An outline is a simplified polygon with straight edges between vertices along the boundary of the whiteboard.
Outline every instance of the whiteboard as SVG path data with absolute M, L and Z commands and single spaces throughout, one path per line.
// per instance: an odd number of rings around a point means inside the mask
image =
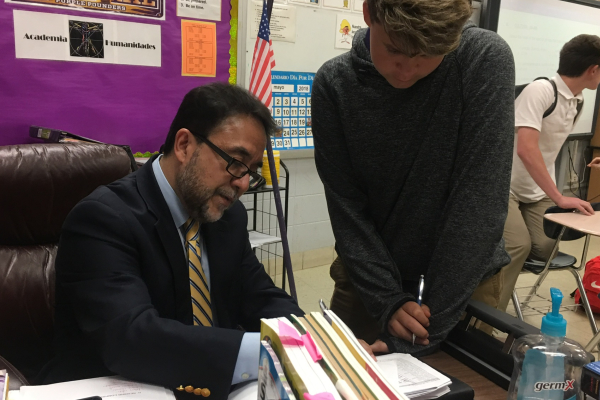
M 514 56 L 516 72 L 516 85 L 530 82 L 537 77 L 551 77 L 555 75 L 559 65 L 559 53 L 563 45 L 578 34 L 592 34 L 600 36 L 600 9 L 592 7 L 556 0 L 502 0 L 501 4 L 498 27 L 498 33 L 510 46 Z M 585 89 L 583 93 L 585 101 L 583 112 L 577 124 L 574 129 L 573 134 L 593 132 L 592 126 L 596 109 L 596 91 Z

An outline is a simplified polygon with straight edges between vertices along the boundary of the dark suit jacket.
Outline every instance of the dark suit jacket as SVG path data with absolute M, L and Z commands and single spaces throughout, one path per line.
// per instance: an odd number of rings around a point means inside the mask
M 251 250 L 247 232 L 247 213 L 242 204 L 237 201 L 218 222 L 201 225 L 210 267 L 212 309 L 216 327 L 193 327 L 187 264 L 178 232 L 152 171 L 152 159 L 138 171 L 107 186 L 100 187 L 76 206 L 65 221 L 56 260 L 56 309 L 55 313 L 57 356 L 43 371 L 42 380 L 46 383 L 118 374 L 125 377 L 174 388 L 180 385 L 207 388 L 211 391 L 210 399 L 225 399 L 228 394 L 243 333 L 238 327 L 251 331 L 260 331 L 260 319 L 284 316 L 291 314 L 303 315 L 296 302 L 281 289 L 276 288 Z

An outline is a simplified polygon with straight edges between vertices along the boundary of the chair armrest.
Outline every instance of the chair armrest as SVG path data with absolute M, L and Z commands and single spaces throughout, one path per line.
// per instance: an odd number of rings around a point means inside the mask
M 22 375 L 20 371 L 16 368 L 9 362 L 0 355 L 0 370 L 6 369 L 8 373 L 9 377 L 9 390 L 18 390 L 21 386 L 30 385 L 26 378 Z

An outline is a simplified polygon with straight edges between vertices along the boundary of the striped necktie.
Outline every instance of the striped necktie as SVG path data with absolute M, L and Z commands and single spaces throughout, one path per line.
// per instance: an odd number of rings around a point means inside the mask
M 186 246 L 188 257 L 189 277 L 194 325 L 213 326 L 209 286 L 201 264 L 200 225 L 196 220 L 190 218 L 184 225 L 184 229 L 186 236 Z

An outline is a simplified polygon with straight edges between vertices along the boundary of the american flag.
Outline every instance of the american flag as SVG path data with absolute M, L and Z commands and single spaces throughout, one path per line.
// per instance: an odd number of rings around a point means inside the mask
M 272 97 L 271 78 L 271 69 L 275 67 L 274 55 L 272 49 L 272 43 L 269 38 L 270 34 L 267 1 L 263 1 L 263 7 L 261 19 L 254 51 L 250 80 L 250 92 L 262 101 L 267 107 L 271 106 Z

